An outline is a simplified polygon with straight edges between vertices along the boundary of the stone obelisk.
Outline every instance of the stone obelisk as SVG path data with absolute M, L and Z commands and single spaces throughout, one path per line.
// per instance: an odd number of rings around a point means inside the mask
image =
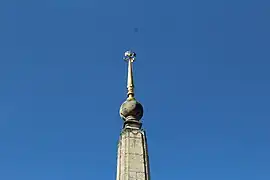
M 124 59 L 128 64 L 127 90 L 127 98 L 125 102 L 121 105 L 120 110 L 120 117 L 124 120 L 123 127 L 119 140 L 118 146 L 117 169 L 117 175 L 116 180 L 150 180 L 149 160 L 148 153 L 146 137 L 145 131 L 141 128 L 142 126 L 141 119 L 143 116 L 143 107 L 135 98 L 134 90 L 133 73 L 133 64 L 136 58 L 136 54 L 130 50 L 125 53 Z

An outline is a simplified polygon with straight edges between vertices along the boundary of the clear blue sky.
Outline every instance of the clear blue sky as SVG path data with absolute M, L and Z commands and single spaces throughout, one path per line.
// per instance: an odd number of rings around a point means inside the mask
M 152 180 L 270 180 L 270 94 L 270 57 L 269 53 L 270 31 L 270 1 L 264 0 L 227 1 L 215 0 L 170 0 L 164 1 L 122 0 L 0 0 L 0 180 L 111 180 L 115 179 L 117 142 L 122 125 L 118 110 L 126 95 L 126 65 L 122 59 L 123 53 L 130 48 L 134 49 L 138 56 L 135 67 L 136 98 L 144 105 L 145 113 L 143 121 L 148 137 Z

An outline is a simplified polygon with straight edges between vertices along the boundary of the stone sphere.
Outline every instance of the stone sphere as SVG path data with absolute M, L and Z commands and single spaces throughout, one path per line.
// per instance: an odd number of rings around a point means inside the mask
M 132 100 L 128 100 L 123 103 L 120 108 L 120 115 L 123 120 L 125 120 L 125 121 L 130 119 L 131 120 L 138 120 L 138 121 L 142 118 L 143 114 L 143 107 L 139 102 L 134 99 Z

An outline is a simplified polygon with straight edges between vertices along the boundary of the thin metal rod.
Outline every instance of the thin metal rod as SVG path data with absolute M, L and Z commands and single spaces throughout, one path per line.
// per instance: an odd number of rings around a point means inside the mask
M 133 72 L 133 61 L 134 60 L 130 59 L 128 61 L 128 75 L 127 84 L 128 94 L 127 92 L 128 99 L 134 99 L 134 87 Z
M 127 90 L 128 90 L 127 95 L 127 99 L 130 100 L 135 99 L 134 96 L 135 95 L 134 92 L 134 88 L 133 71 L 133 62 L 135 61 L 136 57 L 136 53 L 131 51 L 126 51 L 124 56 L 124 60 L 128 62 L 128 69 Z

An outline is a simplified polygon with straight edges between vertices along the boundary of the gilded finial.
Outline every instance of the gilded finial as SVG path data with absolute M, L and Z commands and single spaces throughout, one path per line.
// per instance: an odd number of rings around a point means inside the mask
M 120 110 L 119 112 L 121 117 L 125 122 L 123 127 L 126 128 L 126 127 L 133 128 L 141 128 L 142 123 L 140 121 L 143 116 L 143 106 L 135 99 L 134 95 L 134 91 L 133 72 L 133 62 L 135 61 L 136 57 L 136 53 L 131 51 L 126 51 L 124 55 L 124 60 L 128 62 L 128 67 L 127 92 L 127 100 L 121 105 Z
M 127 93 L 127 99 L 130 100 L 135 99 L 134 94 L 134 89 L 133 72 L 133 62 L 135 61 L 136 57 L 136 53 L 131 51 L 126 51 L 124 55 L 124 60 L 128 62 L 128 71 L 127 88 L 128 92 Z

